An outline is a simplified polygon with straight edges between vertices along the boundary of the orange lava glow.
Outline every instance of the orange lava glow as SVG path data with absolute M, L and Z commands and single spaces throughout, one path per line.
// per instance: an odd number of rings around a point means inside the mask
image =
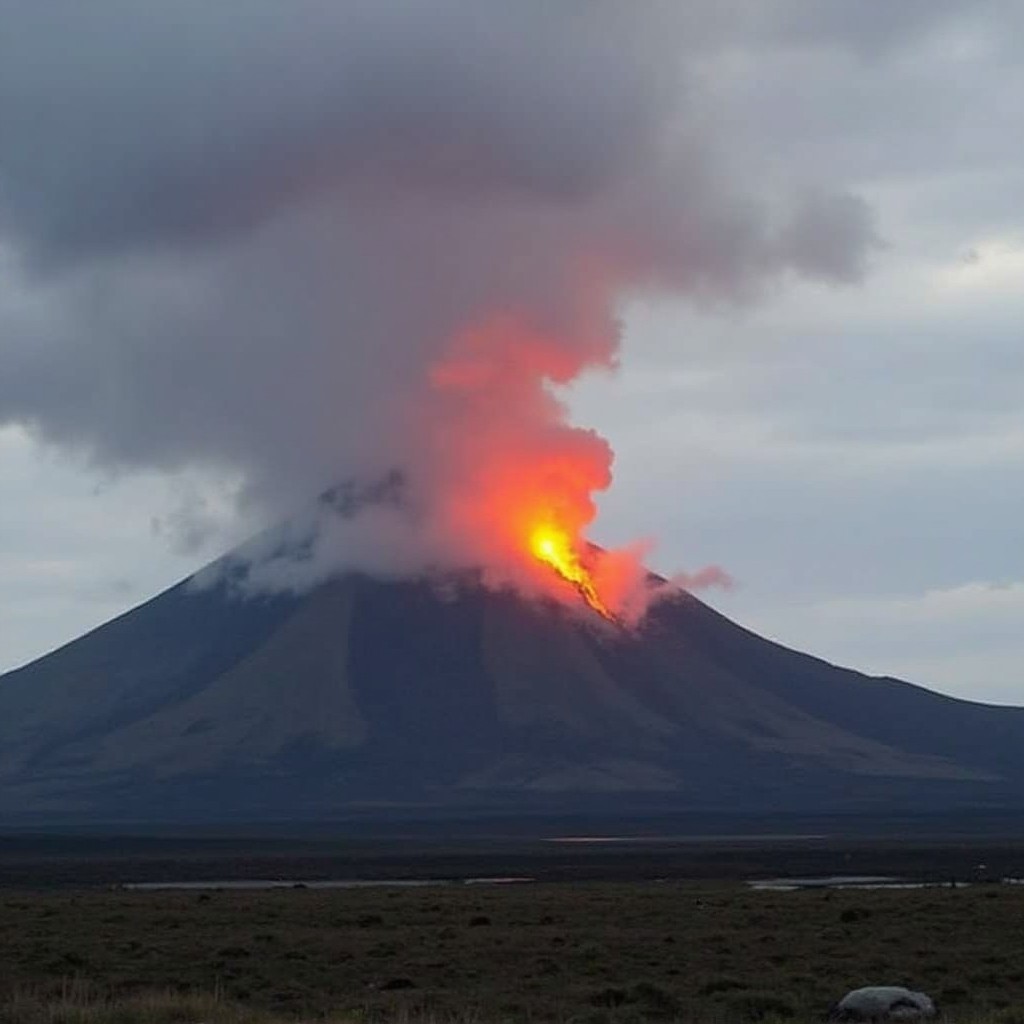
M 590 574 L 579 558 L 568 534 L 551 525 L 541 524 L 532 529 L 529 539 L 530 551 L 537 559 L 551 567 L 557 574 L 573 585 L 591 608 L 610 621 L 614 621 L 614 616 L 600 597 Z
M 607 551 L 591 563 L 584 538 L 597 513 L 595 496 L 610 486 L 613 454 L 607 441 L 595 432 L 571 425 L 559 387 L 569 383 L 589 366 L 604 365 L 605 348 L 565 340 L 510 313 L 484 316 L 453 336 L 442 358 L 431 366 L 430 439 L 434 449 L 432 484 L 437 488 L 437 513 L 445 543 L 467 564 L 480 568 L 487 582 L 499 589 L 509 584 L 577 608 L 583 603 L 605 619 L 622 626 L 631 577 L 627 569 L 638 562 Z

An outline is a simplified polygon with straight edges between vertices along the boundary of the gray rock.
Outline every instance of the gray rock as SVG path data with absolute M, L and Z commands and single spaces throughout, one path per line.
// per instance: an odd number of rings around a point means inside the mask
M 932 999 L 924 993 L 916 992 L 900 986 L 868 986 L 851 991 L 830 1010 L 830 1019 L 836 1021 L 883 1021 L 918 1020 L 933 1017 L 936 1011 Z

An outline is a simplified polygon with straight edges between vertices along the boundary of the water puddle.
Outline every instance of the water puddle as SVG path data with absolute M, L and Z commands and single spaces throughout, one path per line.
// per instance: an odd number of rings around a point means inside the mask
M 241 891 L 283 889 L 316 889 L 417 888 L 436 886 L 479 885 L 499 885 L 520 884 L 534 882 L 533 878 L 522 876 L 502 876 L 455 879 L 330 879 L 310 880 L 288 879 L 232 879 L 201 881 L 126 882 L 119 885 L 121 889 L 137 891 L 177 890 L 192 891 L 207 891 L 214 890 Z
M 809 833 L 760 833 L 756 834 L 742 833 L 738 834 L 619 835 L 567 835 L 544 838 L 544 842 L 553 844 L 578 845 L 628 844 L 635 845 L 661 844 L 682 845 L 697 845 L 715 843 L 746 844 L 761 844 L 767 842 L 798 842 L 823 840 L 829 837 L 825 834 Z
M 933 882 L 911 881 L 891 876 L 875 876 L 837 875 L 830 876 L 803 878 L 779 878 L 755 880 L 748 881 L 747 885 L 752 889 L 761 891 L 787 892 L 812 889 L 904 890 L 943 887 L 963 887 L 969 883 L 955 882 Z

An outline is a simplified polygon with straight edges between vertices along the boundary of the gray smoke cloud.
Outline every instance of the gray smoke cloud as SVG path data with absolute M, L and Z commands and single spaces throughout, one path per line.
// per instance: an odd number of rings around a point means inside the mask
M 617 359 L 619 303 L 638 294 L 665 292 L 711 302 L 745 301 L 790 273 L 840 283 L 858 280 L 876 238 L 869 208 L 838 183 L 787 181 L 731 154 L 735 148 L 702 84 L 701 63 L 722 40 L 722 16 L 717 4 L 521 3 L 437 0 L 379 3 L 312 0 L 144 5 L 124 0 L 0 6 L 0 424 L 23 424 L 48 443 L 80 452 L 103 468 L 175 470 L 196 465 L 237 478 L 245 498 L 275 516 L 335 481 L 403 467 L 423 501 L 477 473 L 479 456 L 437 442 L 451 426 L 535 452 L 584 441 L 543 388 Z M 504 379 L 526 360 L 530 377 L 454 413 L 432 374 L 450 357 L 453 340 L 496 316 L 511 316 L 543 340 L 541 357 L 505 353 L 490 367 Z M 848 6 L 823 5 L 806 26 L 792 3 L 745 5 L 752 33 L 765 37 L 796 20 L 806 31 L 847 33 Z M 897 14 L 873 11 L 872 34 L 911 32 L 926 8 L 908 3 Z M 358 544 L 383 561 L 394 545 Z

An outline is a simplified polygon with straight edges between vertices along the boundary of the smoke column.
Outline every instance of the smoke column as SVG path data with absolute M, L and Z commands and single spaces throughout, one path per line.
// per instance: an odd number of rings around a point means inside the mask
M 402 504 L 342 523 L 314 518 L 314 554 L 299 566 L 257 558 L 252 585 L 301 587 L 345 567 L 400 574 L 437 566 L 481 565 L 493 581 L 551 589 L 549 568 L 525 556 L 541 529 L 564 531 L 580 552 L 597 494 L 611 483 L 612 449 L 597 433 L 569 423 L 556 391 L 589 370 L 613 370 L 619 356 L 621 303 L 637 295 L 662 294 L 717 301 L 746 300 L 779 276 L 795 273 L 840 282 L 857 279 L 874 238 L 866 206 L 841 190 L 773 186 L 748 165 L 735 166 L 695 69 L 717 23 L 713 4 L 517 3 L 441 0 L 389 3 L 251 0 L 241 7 L 186 0 L 170 6 L 99 0 L 88 5 L 0 4 L 0 122 L 5 126 L 0 148 L 0 424 L 27 425 L 41 440 L 117 470 L 205 471 L 237 481 L 237 500 L 270 521 L 339 480 L 376 478 L 398 466 L 408 484 Z M 625 611 L 639 569 L 639 548 L 607 559 L 600 586 Z

